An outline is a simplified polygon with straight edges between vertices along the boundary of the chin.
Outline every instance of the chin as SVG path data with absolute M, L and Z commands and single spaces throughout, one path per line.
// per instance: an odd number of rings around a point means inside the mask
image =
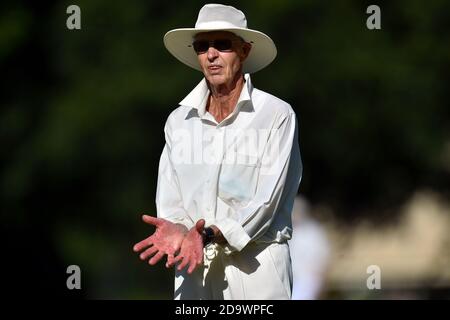
M 214 74 L 212 75 L 208 75 L 207 80 L 213 85 L 220 85 L 226 83 L 226 79 L 223 75 L 219 74 Z

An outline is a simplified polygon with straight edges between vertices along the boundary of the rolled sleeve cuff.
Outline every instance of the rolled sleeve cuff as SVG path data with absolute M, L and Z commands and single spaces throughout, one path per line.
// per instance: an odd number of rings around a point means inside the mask
M 222 233 L 225 239 L 227 240 L 230 251 L 241 251 L 248 243 L 251 239 L 250 237 L 244 229 L 239 223 L 232 219 L 226 218 L 227 219 L 218 220 L 213 223 Z

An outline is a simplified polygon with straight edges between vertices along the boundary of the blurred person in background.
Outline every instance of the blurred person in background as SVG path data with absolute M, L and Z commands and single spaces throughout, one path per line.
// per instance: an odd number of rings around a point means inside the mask
M 329 242 L 325 231 L 321 224 L 312 218 L 310 212 L 310 204 L 303 196 L 297 196 L 294 201 L 293 218 L 293 233 L 292 238 L 289 243 L 292 261 L 293 275 L 293 283 L 292 300 L 312 300 L 319 299 L 322 291 L 327 269 L 329 264 L 330 248 Z
M 143 221 L 156 227 L 154 234 L 135 245 L 134 252 L 140 252 L 140 258 L 153 265 L 167 255 L 166 267 L 175 266 L 175 299 L 291 299 L 292 272 L 287 241 L 291 236 L 291 215 L 294 198 L 297 193 L 302 171 L 298 140 L 297 118 L 290 105 L 280 99 L 253 87 L 249 74 L 262 69 L 272 62 L 276 55 L 276 48 L 271 38 L 259 31 L 248 29 L 245 14 L 233 7 L 209 3 L 200 10 L 195 28 L 174 29 L 164 36 L 165 47 L 181 62 L 203 73 L 204 78 L 170 115 L 165 126 L 165 145 L 160 161 L 156 200 L 158 219 L 144 214 Z

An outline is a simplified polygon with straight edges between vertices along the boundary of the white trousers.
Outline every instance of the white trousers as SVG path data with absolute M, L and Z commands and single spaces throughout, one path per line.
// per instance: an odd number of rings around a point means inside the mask
M 292 269 L 288 243 L 249 243 L 242 251 L 226 255 L 220 246 L 214 245 L 205 248 L 204 265 L 199 267 L 190 275 L 186 273 L 187 268 L 180 272 L 176 270 L 175 281 L 175 300 L 268 300 L 291 299 L 292 285 Z

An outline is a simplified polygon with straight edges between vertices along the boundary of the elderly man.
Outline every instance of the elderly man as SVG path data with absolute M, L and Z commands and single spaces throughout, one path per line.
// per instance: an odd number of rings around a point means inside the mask
M 160 161 L 156 201 L 158 218 L 144 215 L 143 221 L 156 227 L 154 234 L 134 245 L 134 252 L 140 252 L 140 258 L 154 265 L 167 254 L 166 268 L 175 266 L 175 299 L 290 299 L 292 287 L 292 269 L 287 241 L 291 236 L 291 211 L 301 178 L 302 168 L 298 143 L 296 115 L 288 103 L 253 87 L 249 75 L 269 65 L 276 56 L 276 46 L 266 34 L 247 28 L 246 15 L 233 7 L 216 4 L 209 4 L 200 9 L 195 28 L 174 29 L 165 35 L 164 42 L 168 51 L 185 64 L 202 72 L 205 77 L 168 117 L 165 127 L 165 145 Z

